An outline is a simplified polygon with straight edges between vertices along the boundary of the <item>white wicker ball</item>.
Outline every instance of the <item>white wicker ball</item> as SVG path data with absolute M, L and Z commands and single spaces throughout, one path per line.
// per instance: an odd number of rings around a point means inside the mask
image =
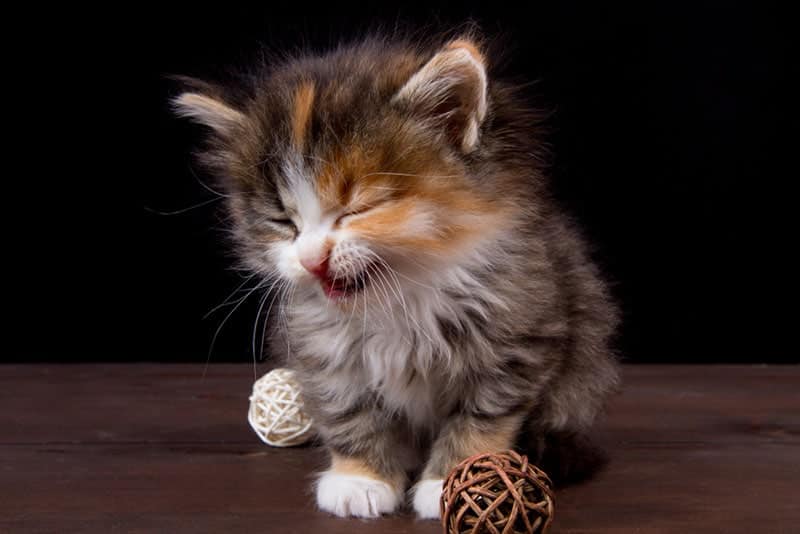
M 295 380 L 293 371 L 283 368 L 278 368 L 269 372 L 254 383 L 248 415 L 248 421 L 260 439 L 271 446 L 284 447 L 299 445 L 308 441 L 313 435 L 311 417 L 304 412 L 298 384 Z

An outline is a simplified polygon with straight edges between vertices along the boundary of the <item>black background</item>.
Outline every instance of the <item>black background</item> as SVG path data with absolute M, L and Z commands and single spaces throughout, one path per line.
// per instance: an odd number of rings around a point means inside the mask
M 529 90 L 531 102 L 552 111 L 553 183 L 560 200 L 575 214 L 597 247 L 597 259 L 613 285 L 626 317 L 618 344 L 625 361 L 643 362 L 798 362 L 793 333 L 797 312 L 792 258 L 797 242 L 791 186 L 798 176 L 792 151 L 797 140 L 796 96 L 788 86 L 796 61 L 790 58 L 790 18 L 765 4 L 670 2 L 634 7 L 587 1 L 525 4 L 479 3 L 368 6 L 349 3 L 238 6 L 186 4 L 169 7 L 44 11 L 9 18 L 9 25 L 24 27 L 23 35 L 6 46 L 12 56 L 6 68 L 7 160 L 5 192 L 6 266 L 4 357 L 5 361 L 205 361 L 212 336 L 230 308 L 202 319 L 242 281 L 220 241 L 222 226 L 215 202 L 171 216 L 152 213 L 180 210 L 213 199 L 192 171 L 191 149 L 202 139 L 200 130 L 170 117 L 166 99 L 177 91 L 165 75 L 184 74 L 213 78 L 257 56 L 261 45 L 277 51 L 307 46 L 318 51 L 380 25 L 448 29 L 470 18 L 490 37 L 502 35 L 510 56 L 502 71 L 517 79 L 538 81 Z M 250 340 L 258 299 L 254 296 L 229 318 L 210 356 L 211 361 L 245 361 L 251 359 Z

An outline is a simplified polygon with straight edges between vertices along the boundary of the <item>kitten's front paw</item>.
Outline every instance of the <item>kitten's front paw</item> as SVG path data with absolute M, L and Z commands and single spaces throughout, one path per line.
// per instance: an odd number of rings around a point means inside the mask
M 389 484 L 383 481 L 363 476 L 325 471 L 318 481 L 316 489 L 317 503 L 320 509 L 334 514 L 340 517 L 354 516 L 364 518 L 375 518 L 384 513 L 391 513 L 398 507 L 400 500 L 398 492 Z
M 414 489 L 413 506 L 417 514 L 420 519 L 440 519 L 440 500 L 443 487 L 443 479 L 426 479 L 417 483 Z

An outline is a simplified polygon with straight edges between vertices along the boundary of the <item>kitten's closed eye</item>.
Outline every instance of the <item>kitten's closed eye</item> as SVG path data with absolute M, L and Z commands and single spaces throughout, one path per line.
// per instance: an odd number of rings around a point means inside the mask
M 290 218 L 286 217 L 279 217 L 277 218 L 271 218 L 267 219 L 267 222 L 274 227 L 285 232 L 290 233 L 294 236 L 296 236 L 298 230 L 296 224 Z
M 371 186 L 358 192 L 355 200 L 350 202 L 345 208 L 344 213 L 338 217 L 337 224 L 342 220 L 348 217 L 354 216 L 363 215 L 372 210 L 383 206 L 390 202 L 396 197 L 395 193 L 401 189 L 385 186 Z
M 336 219 L 336 224 L 339 225 L 347 218 L 364 214 L 375 207 L 374 205 L 371 206 L 359 206 L 348 209 L 343 213 Z

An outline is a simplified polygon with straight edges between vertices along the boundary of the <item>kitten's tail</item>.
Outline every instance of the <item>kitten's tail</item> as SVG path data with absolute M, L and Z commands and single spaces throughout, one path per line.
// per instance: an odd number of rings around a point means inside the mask
M 562 430 L 536 434 L 532 432 L 523 434 L 518 445 L 521 451 L 527 454 L 531 461 L 546 472 L 550 477 L 556 487 L 561 487 L 580 482 L 593 476 L 607 464 L 608 456 L 604 449 L 600 446 L 586 434 L 581 432 Z

